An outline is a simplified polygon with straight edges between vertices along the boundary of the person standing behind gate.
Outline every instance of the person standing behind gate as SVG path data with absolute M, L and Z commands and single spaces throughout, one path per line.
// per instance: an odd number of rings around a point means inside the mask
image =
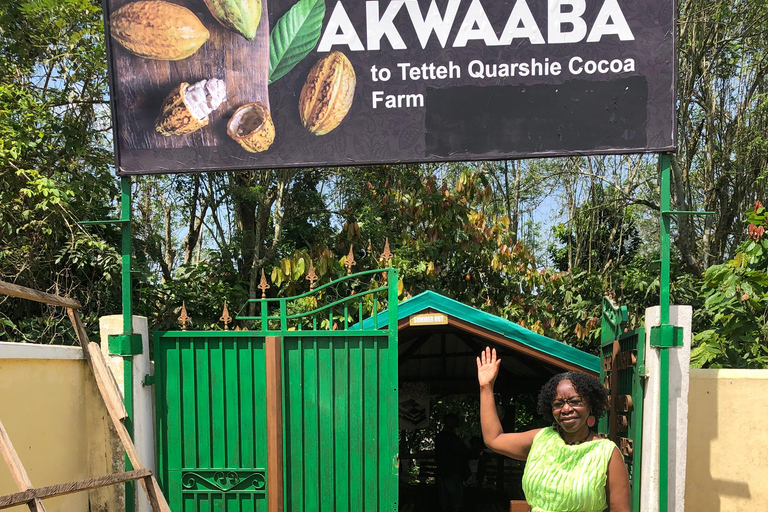
M 444 425 L 442 431 L 435 437 L 435 460 L 437 467 L 437 484 L 440 502 L 443 512 L 457 512 L 461 510 L 464 504 L 463 487 L 463 482 L 469 475 L 469 469 L 467 457 L 467 449 L 464 443 L 454 431 L 459 424 L 459 418 L 454 413 L 447 413 L 443 419 Z
M 607 399 L 606 391 L 597 379 L 582 372 L 572 371 L 555 375 L 543 387 L 539 395 L 537 409 L 546 419 L 553 422 L 551 427 L 518 433 L 504 433 L 497 415 L 493 391 L 501 360 L 497 358 L 496 351 L 487 347 L 477 359 L 478 377 L 480 388 L 480 415 L 483 437 L 487 446 L 496 452 L 526 462 L 523 478 L 523 490 L 532 512 L 601 512 L 605 510 L 612 512 L 630 512 L 630 487 L 628 473 L 619 450 L 612 441 L 600 437 L 595 430 L 597 420 L 602 416 Z

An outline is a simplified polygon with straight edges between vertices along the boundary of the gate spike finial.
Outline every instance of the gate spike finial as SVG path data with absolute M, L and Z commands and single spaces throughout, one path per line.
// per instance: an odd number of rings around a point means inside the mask
M 388 241 L 388 236 L 385 240 L 385 245 L 384 250 L 380 256 L 380 260 L 384 260 L 385 268 L 389 268 L 389 261 L 392 259 L 393 255 L 391 252 Z M 383 284 L 386 285 L 388 280 L 388 273 L 383 271 Z
M 177 320 L 181 323 L 182 328 L 183 332 L 187 330 L 187 324 L 191 322 L 191 318 L 188 315 L 185 306 L 185 301 L 183 301 L 181 312 L 181 313 Z
M 271 288 L 266 279 L 264 270 L 262 267 L 261 272 L 261 278 L 260 283 L 257 288 L 261 290 L 262 292 L 262 299 L 266 299 L 266 290 L 270 288 Z
M 352 266 L 355 266 L 356 264 L 354 257 L 353 250 L 353 243 L 352 245 L 351 243 L 349 252 L 344 263 L 345 266 L 347 266 L 347 275 L 350 275 L 351 273 Z
M 222 315 L 219 320 L 223 322 L 224 322 L 224 331 L 228 330 L 228 325 L 232 320 L 228 312 L 227 303 L 226 301 L 225 301 Z
M 312 291 L 313 290 L 315 286 L 315 282 L 319 279 L 317 275 L 316 274 L 315 269 L 313 263 L 313 262 L 310 258 L 310 265 L 308 273 L 306 277 L 306 279 L 310 281 L 310 291 Z
M 387 237 L 385 240 L 385 245 L 383 253 L 382 253 L 380 258 L 383 259 L 386 267 L 389 267 L 389 261 L 392 259 L 393 255 L 391 252 Z

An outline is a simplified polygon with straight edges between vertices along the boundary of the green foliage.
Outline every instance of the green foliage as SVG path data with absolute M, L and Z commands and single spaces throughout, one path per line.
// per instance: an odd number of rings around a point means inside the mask
M 119 270 L 119 259 L 115 249 L 116 231 L 109 226 L 85 230 L 76 223 L 85 219 L 103 219 L 114 216 L 115 180 L 110 174 L 111 150 L 105 55 L 100 2 L 81 0 L 0 2 L 0 190 L 0 279 L 78 299 L 83 304 L 87 325 L 92 326 L 98 316 L 113 312 L 119 299 L 115 283 Z M 73 337 L 64 311 L 21 300 L 0 298 L 0 336 L 7 340 L 70 343 Z
M 591 189 L 589 200 L 577 207 L 574 217 L 568 224 L 558 223 L 552 230 L 558 245 L 551 245 L 549 249 L 550 256 L 555 268 L 564 271 L 570 268 L 593 269 L 602 272 L 610 266 L 616 267 L 629 260 L 637 253 L 641 242 L 639 232 L 636 226 L 636 214 L 629 208 L 616 207 L 620 204 L 618 199 L 601 185 L 594 185 Z
M 763 237 L 768 221 L 768 213 L 758 202 L 754 210 L 748 214 L 749 236 L 739 247 L 734 258 L 720 265 L 715 265 L 706 270 L 702 287 L 705 308 L 697 310 L 697 323 L 702 329 L 694 337 L 694 347 L 691 352 L 691 363 L 693 367 L 721 368 L 726 367 L 749 368 L 768 368 L 768 239 Z
M 178 318 L 181 312 L 181 306 L 185 305 L 191 320 L 190 329 L 203 330 L 212 330 L 221 329 L 223 325 L 219 320 L 222 314 L 224 303 L 228 304 L 230 315 L 233 319 L 238 308 L 244 304 L 248 297 L 247 289 L 237 278 L 238 274 L 228 261 L 221 258 L 216 254 L 210 254 L 212 259 L 181 266 L 177 269 L 173 280 L 163 283 L 143 283 L 138 285 L 136 291 L 138 296 L 136 314 L 147 316 L 153 330 L 177 330 L 179 326 Z

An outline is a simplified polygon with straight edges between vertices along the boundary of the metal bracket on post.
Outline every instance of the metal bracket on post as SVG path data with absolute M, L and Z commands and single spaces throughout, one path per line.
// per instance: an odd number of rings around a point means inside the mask
M 681 327 L 667 324 L 665 325 L 651 327 L 650 338 L 650 346 L 654 348 L 666 348 L 683 347 L 683 328 Z
M 129 356 L 137 355 L 143 353 L 142 339 L 140 334 L 131 333 L 133 334 L 108 335 L 108 346 L 110 355 Z

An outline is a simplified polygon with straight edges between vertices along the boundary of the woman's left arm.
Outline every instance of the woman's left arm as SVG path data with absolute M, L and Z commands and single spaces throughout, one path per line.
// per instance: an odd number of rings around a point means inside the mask
M 630 486 L 627 468 L 617 447 L 615 448 L 609 461 L 607 473 L 606 490 L 606 498 L 609 512 L 630 512 Z

